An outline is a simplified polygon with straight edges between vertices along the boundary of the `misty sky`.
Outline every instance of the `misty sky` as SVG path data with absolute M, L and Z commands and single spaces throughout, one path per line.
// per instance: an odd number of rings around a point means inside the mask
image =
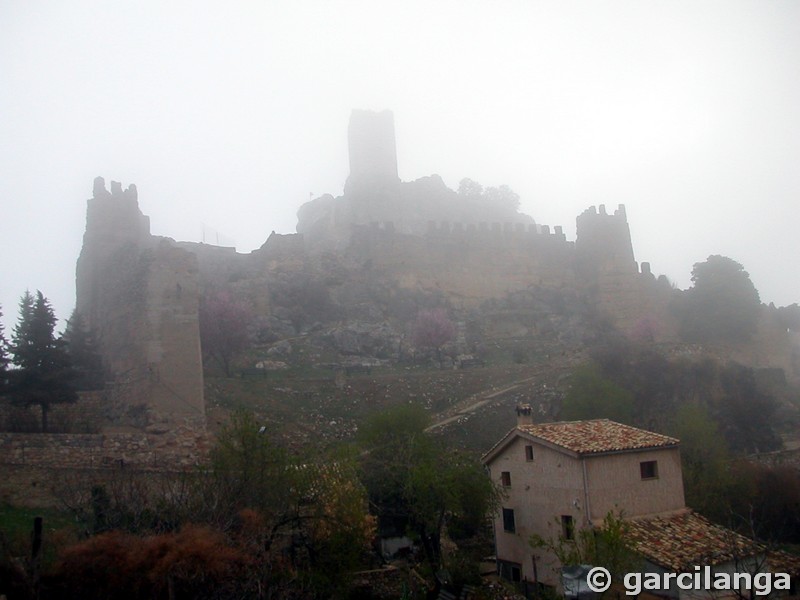
M 573 240 L 576 216 L 589 205 L 626 203 L 636 257 L 683 288 L 689 287 L 691 266 L 711 254 L 727 255 L 745 265 L 764 302 L 785 305 L 800 301 L 800 239 L 800 1 L 470 2 L 113 2 L 3 0 L 0 4 L 0 296 L 8 334 L 17 318 L 17 300 L 26 288 L 43 290 L 63 319 L 74 306 L 74 273 L 94 176 L 138 185 L 141 210 L 151 218 L 152 233 L 187 240 L 233 243 L 245 253 L 261 245 L 272 230 L 287 234 L 295 230 L 297 208 L 312 195 L 340 194 L 348 171 L 346 128 L 351 108 L 394 110 L 400 175 L 406 181 L 437 172 L 452 189 L 466 176 L 488 186 L 507 184 L 521 196 L 522 210 L 544 224 L 561 225 Z

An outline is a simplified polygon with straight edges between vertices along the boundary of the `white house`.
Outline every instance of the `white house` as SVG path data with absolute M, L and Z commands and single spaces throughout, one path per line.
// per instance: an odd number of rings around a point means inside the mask
M 533 424 L 529 405 L 517 407 L 518 425 L 484 455 L 483 460 L 493 480 L 503 487 L 505 494 L 500 510 L 494 517 L 496 552 L 499 574 L 512 581 L 522 581 L 560 587 L 560 566 L 553 554 L 529 543 L 533 534 L 549 539 L 574 537 L 578 529 L 599 526 L 610 512 L 623 515 L 628 523 L 630 545 L 645 559 L 645 570 L 662 573 L 680 573 L 694 570 L 694 565 L 709 565 L 718 571 L 765 567 L 764 549 L 751 540 L 711 523 L 685 506 L 678 439 L 604 419 Z M 673 585 L 657 595 L 673 597 L 692 597 Z

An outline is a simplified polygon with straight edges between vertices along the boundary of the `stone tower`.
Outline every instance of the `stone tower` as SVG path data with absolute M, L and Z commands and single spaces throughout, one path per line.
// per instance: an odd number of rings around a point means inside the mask
M 388 110 L 378 112 L 363 110 L 353 110 L 349 121 L 348 134 L 350 173 L 345 186 L 345 194 L 381 190 L 399 183 L 393 113 Z
M 599 205 L 599 211 L 592 206 L 576 218 L 576 256 L 578 263 L 578 268 L 586 274 L 607 273 L 637 273 L 638 269 L 635 261 L 628 222 L 624 205 L 620 204 L 613 214 L 608 214 L 604 205 Z
M 205 429 L 202 362 L 200 348 L 198 309 L 198 266 L 196 256 L 176 246 L 172 240 L 150 235 L 149 220 L 139 209 L 136 188 L 133 184 L 123 191 L 119 183 L 111 182 L 111 192 L 106 190 L 104 180 L 99 177 L 95 179 L 93 196 L 87 203 L 86 231 L 76 273 L 77 308 L 96 337 L 104 365 L 111 378 L 110 396 L 114 409 L 113 421 L 122 426 L 132 426 L 162 433 L 178 426 Z
M 610 315 L 614 315 L 618 322 L 633 323 L 642 316 L 641 310 L 644 305 L 638 267 L 635 260 L 625 206 L 620 204 L 613 214 L 608 214 L 604 205 L 600 205 L 598 210 L 592 206 L 576 218 L 575 266 L 576 274 L 585 289 L 594 291 L 596 304 Z

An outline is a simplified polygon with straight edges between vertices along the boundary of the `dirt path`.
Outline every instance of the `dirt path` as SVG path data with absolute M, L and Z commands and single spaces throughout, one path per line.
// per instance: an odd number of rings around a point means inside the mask
M 433 424 L 427 427 L 425 431 L 431 431 L 445 426 L 469 414 L 473 413 L 496 398 L 521 387 L 526 383 L 539 379 L 545 374 L 552 374 L 561 370 L 570 370 L 562 366 L 558 367 L 549 362 L 536 368 L 533 375 L 516 381 L 511 384 L 499 389 L 495 387 L 476 393 L 433 417 Z

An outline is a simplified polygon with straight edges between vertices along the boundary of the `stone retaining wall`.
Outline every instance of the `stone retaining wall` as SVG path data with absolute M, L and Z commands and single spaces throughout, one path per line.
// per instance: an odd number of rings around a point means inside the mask
M 46 434 L 0 433 L 0 464 L 36 466 L 55 468 L 101 468 L 115 466 L 129 466 L 139 469 L 166 470 L 185 468 L 206 462 L 209 445 L 207 434 L 187 429 L 176 429 L 162 434 L 129 433 L 81 434 Z
M 104 391 L 78 392 L 78 399 L 75 403 L 52 404 L 48 413 L 49 431 L 61 433 L 98 433 L 107 419 L 105 415 L 111 397 Z M 37 406 L 26 407 L 13 405 L 3 401 L 0 405 L 0 431 L 17 432 L 38 432 L 41 428 L 41 409 Z

